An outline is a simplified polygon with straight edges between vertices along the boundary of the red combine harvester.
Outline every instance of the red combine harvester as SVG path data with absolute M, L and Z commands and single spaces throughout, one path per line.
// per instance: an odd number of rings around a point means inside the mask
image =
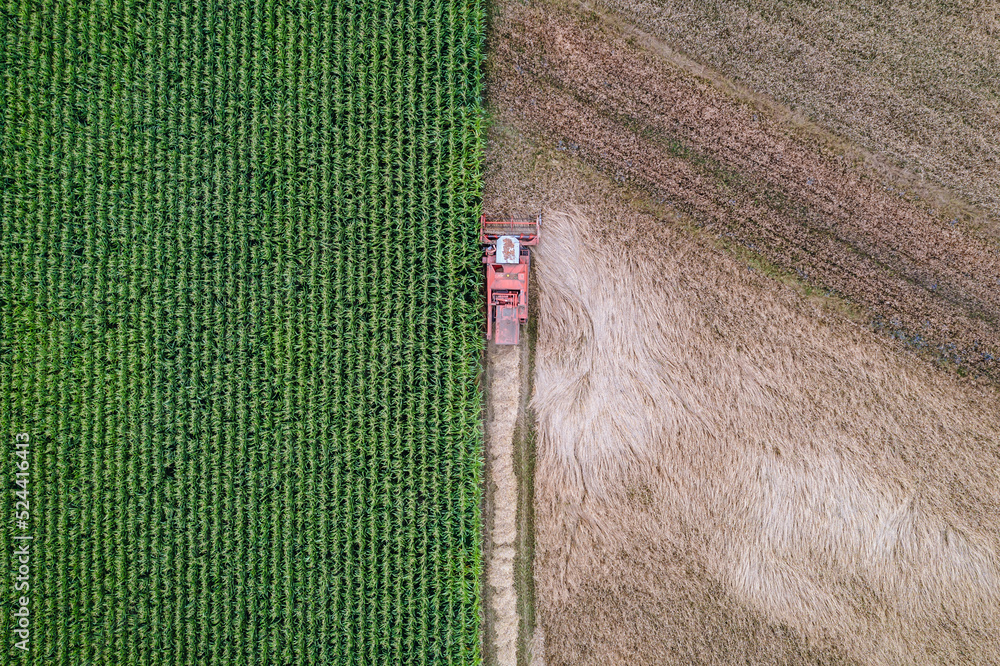
M 509 218 L 502 220 L 487 220 L 485 215 L 481 217 L 480 243 L 486 245 L 482 262 L 486 265 L 487 339 L 494 339 L 497 345 L 516 345 L 519 341 L 520 324 L 528 320 L 528 293 L 530 258 L 529 246 L 534 246 L 538 242 L 541 214 L 534 217 Z

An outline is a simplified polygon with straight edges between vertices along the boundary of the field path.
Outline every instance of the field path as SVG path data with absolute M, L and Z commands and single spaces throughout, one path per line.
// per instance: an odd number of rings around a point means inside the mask
M 485 655 L 486 663 L 501 666 L 514 666 L 519 663 L 519 638 L 522 617 L 521 608 L 525 600 L 525 577 L 530 575 L 530 566 L 522 565 L 531 559 L 523 551 L 530 540 L 525 538 L 531 523 L 522 519 L 528 514 L 519 510 L 519 504 L 530 503 L 530 484 L 527 497 L 518 497 L 523 487 L 523 448 L 526 442 L 526 405 L 530 390 L 528 336 L 524 336 L 521 346 L 511 347 L 490 345 L 487 355 L 485 387 L 487 398 L 487 408 L 485 436 L 487 481 L 484 518 L 486 534 L 486 590 Z

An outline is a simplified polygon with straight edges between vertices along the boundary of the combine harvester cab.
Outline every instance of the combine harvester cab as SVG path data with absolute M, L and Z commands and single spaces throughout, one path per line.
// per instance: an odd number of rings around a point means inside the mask
M 488 220 L 482 215 L 480 241 L 485 246 L 483 259 L 486 269 L 486 336 L 500 345 L 516 345 L 519 341 L 520 324 L 525 323 L 528 317 L 528 294 L 530 259 L 530 246 L 537 245 L 540 226 L 540 214 L 533 218 L 524 217 L 499 220 Z

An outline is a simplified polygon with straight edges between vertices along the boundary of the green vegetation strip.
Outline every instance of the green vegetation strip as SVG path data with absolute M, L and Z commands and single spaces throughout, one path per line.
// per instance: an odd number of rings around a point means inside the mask
M 175 1 L 101 0 L 86 2 L 5 3 L 0 11 L 2 290 L 0 519 L 3 655 L 37 664 L 66 663 L 478 663 L 479 648 L 481 433 L 478 390 L 479 312 L 476 230 L 480 191 L 480 70 L 484 31 L 482 6 L 475 0 Z M 30 648 L 26 655 L 13 645 L 15 535 L 31 533 Z M 30 434 L 30 517 L 26 533 L 14 526 L 15 434 Z

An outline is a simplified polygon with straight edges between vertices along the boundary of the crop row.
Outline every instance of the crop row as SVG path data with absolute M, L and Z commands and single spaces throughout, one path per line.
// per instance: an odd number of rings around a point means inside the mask
M 98 0 L 92 3 L 8 2 L 0 12 L 2 108 L 2 344 L 0 360 L 4 484 L 13 477 L 14 432 L 31 435 L 31 663 L 474 663 L 479 661 L 479 492 L 481 453 L 476 367 L 479 346 L 475 227 L 479 195 L 481 7 L 477 1 L 173 1 Z M 0 548 L 11 553 L 13 496 L 3 493 Z M 0 635 L 11 636 L 11 614 L 0 613 Z

